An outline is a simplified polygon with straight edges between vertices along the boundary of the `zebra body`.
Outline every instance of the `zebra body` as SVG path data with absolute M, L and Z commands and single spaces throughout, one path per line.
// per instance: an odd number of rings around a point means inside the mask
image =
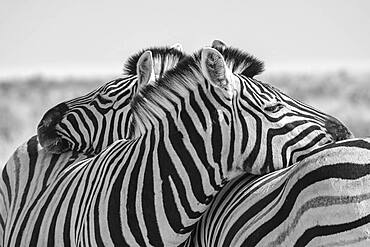
M 328 145 L 315 151 L 308 157 L 293 166 L 262 176 L 256 176 L 245 174 L 227 184 L 214 200 L 199 222 L 185 245 L 190 246 L 369 246 L 370 240 L 370 139 L 352 139 Z

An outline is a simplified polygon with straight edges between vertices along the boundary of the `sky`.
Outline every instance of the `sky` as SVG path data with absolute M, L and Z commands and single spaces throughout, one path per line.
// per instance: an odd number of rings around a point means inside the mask
M 54 0 L 1 0 L 0 17 L 0 76 L 35 74 L 39 73 L 53 75 L 91 75 L 109 73 L 121 73 L 124 61 L 131 55 L 142 49 L 153 46 L 161 46 L 181 43 L 185 51 L 190 53 L 210 44 L 215 39 L 220 39 L 229 45 L 243 49 L 266 62 L 266 71 L 284 69 L 299 69 L 308 70 L 340 68 L 345 69 L 370 69 L 370 0 L 290 0 L 268 1 L 264 0 L 254 1 L 243 0 L 211 1 L 192 0 L 180 1 L 138 1 Z

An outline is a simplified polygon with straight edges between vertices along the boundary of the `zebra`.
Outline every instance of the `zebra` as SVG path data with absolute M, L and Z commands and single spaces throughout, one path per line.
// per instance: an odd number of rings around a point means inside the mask
M 249 142 L 254 140 L 253 131 L 246 135 L 245 130 L 249 115 L 253 116 L 263 112 L 270 117 L 272 129 L 282 123 L 287 124 L 283 118 L 292 118 L 294 112 L 286 108 L 275 111 L 270 111 L 275 99 L 267 96 L 275 90 L 251 78 L 231 73 L 221 53 L 212 48 L 206 48 L 181 61 L 174 69 L 169 71 L 159 80 L 143 87 L 133 99 L 132 107 L 133 116 L 131 134 L 134 138 L 128 140 L 122 139 L 115 142 L 96 156 L 69 166 L 50 183 L 38 198 L 27 207 L 26 216 L 16 222 L 14 237 L 5 240 L 5 245 L 55 245 L 56 241 L 62 245 L 104 246 L 109 245 L 178 245 L 188 237 L 195 224 L 215 195 L 228 181 L 242 173 L 257 170 L 250 166 L 248 157 L 258 155 Z M 289 154 L 307 153 L 303 148 L 312 149 L 332 141 L 331 136 L 320 126 L 313 122 L 304 121 L 299 123 L 292 121 L 285 127 L 309 129 L 312 140 L 300 140 L 301 146 L 286 147 L 285 143 L 274 143 L 269 154 L 290 147 Z M 277 159 L 273 166 L 282 167 L 282 159 Z M 254 105 L 257 114 L 245 106 Z M 236 137 L 237 132 L 245 134 Z
M 61 153 L 71 150 L 75 150 L 87 154 L 97 154 L 116 140 L 127 138 L 128 129 L 130 125 L 131 117 L 131 111 L 129 105 L 130 101 L 142 85 L 138 81 L 145 83 L 161 78 L 166 71 L 172 68 L 180 61 L 187 56 L 183 51 L 181 44 L 176 44 L 170 47 L 155 47 L 142 50 L 128 58 L 124 68 L 124 76 L 109 82 L 83 96 L 61 103 L 46 112 L 38 125 L 37 132 L 40 143 L 47 151 L 54 153 Z M 150 75 L 142 71 L 152 71 L 154 72 Z M 150 76 L 148 78 L 142 78 L 140 77 Z M 109 108 L 104 106 L 109 104 Z
M 262 176 L 257 176 L 245 174 L 228 183 L 216 197 L 209 208 L 204 214 L 184 246 L 348 246 L 369 246 L 370 239 L 370 139 L 351 139 L 331 144 L 317 149 L 293 166 Z
M 94 153 L 86 154 L 76 151 L 57 154 L 51 152 L 46 148 L 42 148 L 37 137 L 33 136 L 16 150 L 3 168 L 2 177 L 0 180 L 0 191 L 3 195 L 0 201 L 0 240 L 4 240 L 4 235 L 5 229 L 10 229 L 22 215 L 24 208 L 38 198 L 42 192 L 55 178 L 69 166 L 94 155 Z M 125 73 L 127 76 L 109 82 L 89 94 L 101 92 L 102 88 L 114 85 L 120 87 L 122 97 L 126 97 L 128 102 L 134 95 L 140 86 L 145 83 L 148 83 L 155 78 L 144 78 L 148 73 L 140 73 L 144 70 L 148 70 L 152 71 L 156 78 L 160 78 L 161 74 L 155 74 L 158 68 L 162 68 L 162 73 L 174 66 L 176 60 L 181 60 L 184 56 L 181 45 L 177 44 L 170 47 L 154 47 L 142 50 L 128 58 L 125 67 Z M 130 105 L 127 103 L 120 106 L 123 116 L 129 111 Z M 154 54 L 157 59 L 152 59 L 152 54 Z M 153 68 L 145 68 L 150 65 Z M 116 139 L 119 133 L 115 133 Z M 134 75 L 138 75 L 135 79 Z M 12 234 L 8 231 L 7 234 Z

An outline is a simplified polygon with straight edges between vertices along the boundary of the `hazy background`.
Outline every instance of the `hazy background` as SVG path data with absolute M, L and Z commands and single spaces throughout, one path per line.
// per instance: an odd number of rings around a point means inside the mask
M 233 46 L 246 50 L 266 62 L 266 71 L 261 77 L 290 94 L 338 117 L 351 127 L 357 136 L 370 135 L 370 1 L 365 0 L 257 1 L 234 0 L 222 1 L 93 1 L 1 0 L 0 12 L 0 165 L 6 161 L 14 149 L 35 133 L 37 122 L 45 111 L 58 102 L 80 95 L 121 74 L 123 63 L 128 56 L 143 48 L 160 45 L 169 45 L 180 42 L 188 53 L 211 43 L 213 39 L 218 38 Z

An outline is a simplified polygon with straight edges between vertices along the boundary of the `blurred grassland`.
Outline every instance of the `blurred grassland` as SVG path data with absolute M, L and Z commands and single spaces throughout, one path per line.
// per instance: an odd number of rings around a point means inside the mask
M 74 78 L 56 79 L 45 78 L 36 76 L 31 78 L 23 79 L 4 79 L 0 81 L 0 167 L 2 167 L 16 148 L 36 133 L 37 125 L 43 114 L 51 107 L 61 102 L 84 94 L 113 78 L 114 77 L 106 77 L 90 79 L 78 79 Z M 258 78 L 271 84 L 291 96 L 315 107 L 336 117 L 346 124 L 357 137 L 370 136 L 370 73 L 355 74 L 338 71 L 339 72 L 323 73 L 315 75 L 280 73 L 264 75 Z

